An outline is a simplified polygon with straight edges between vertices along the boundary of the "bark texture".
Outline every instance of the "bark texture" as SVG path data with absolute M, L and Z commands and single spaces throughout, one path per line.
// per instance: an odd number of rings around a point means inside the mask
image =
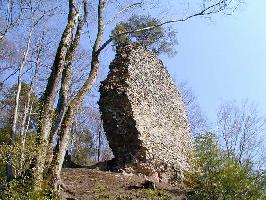
M 70 42 L 71 44 L 72 35 L 78 19 L 79 14 L 76 8 L 76 0 L 69 0 L 69 9 L 68 22 L 64 31 L 61 38 L 52 68 L 51 74 L 50 74 L 46 88 L 41 100 L 40 111 L 40 115 L 38 125 L 38 139 L 37 137 L 38 152 L 36 162 L 36 166 L 34 172 L 35 181 L 34 190 L 40 190 L 43 177 L 44 166 L 45 164 L 48 148 L 49 137 L 52 126 L 54 109 L 53 108 L 54 102 L 57 94 L 58 86 L 60 80 L 62 76 L 62 72 L 65 65 L 66 55 Z
M 103 34 L 104 25 L 103 24 L 103 15 L 105 4 L 103 0 L 98 0 L 98 29 L 97 36 L 95 40 L 92 52 L 91 69 L 86 80 L 77 93 L 75 97 L 69 101 L 68 105 L 61 109 L 65 109 L 65 113 L 62 119 L 62 123 L 60 126 L 60 130 L 59 137 L 53 157 L 51 165 L 49 168 L 50 177 L 49 178 L 51 186 L 56 190 L 58 190 L 60 186 L 60 175 L 62 167 L 68 144 L 70 136 L 71 130 L 76 112 L 87 94 L 93 86 L 97 78 L 99 69 L 99 58 L 100 54 L 99 49 Z M 86 21 L 88 13 L 87 10 L 87 1 L 84 1 L 84 12 L 85 14 L 83 20 L 78 23 L 76 35 L 69 50 L 71 51 L 67 56 L 67 61 L 65 67 L 66 70 L 70 67 L 72 58 L 74 55 L 70 53 L 76 50 L 78 44 L 82 28 Z M 63 93 L 66 92 L 68 79 L 68 78 L 63 76 L 60 94 L 63 98 L 60 99 L 63 99 L 67 97 L 67 95 Z M 71 71 L 66 71 L 66 75 L 70 75 L 69 72 Z M 66 101 L 62 101 L 58 103 L 61 103 Z

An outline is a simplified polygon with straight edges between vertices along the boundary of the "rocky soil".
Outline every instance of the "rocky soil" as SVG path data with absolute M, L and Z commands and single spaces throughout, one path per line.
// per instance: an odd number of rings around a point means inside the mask
M 114 172 L 102 171 L 98 169 L 78 168 L 73 169 L 67 168 L 62 171 L 62 178 L 65 185 L 68 196 L 67 199 L 70 200 L 108 200 L 106 199 L 115 200 L 133 200 L 137 199 L 144 200 L 180 200 L 184 199 L 182 192 L 179 188 L 182 186 L 173 186 L 167 185 L 160 183 L 156 184 L 156 188 L 154 189 L 148 184 L 146 188 L 145 180 L 147 184 L 147 179 L 140 175 L 129 174 L 124 172 L 116 173 Z

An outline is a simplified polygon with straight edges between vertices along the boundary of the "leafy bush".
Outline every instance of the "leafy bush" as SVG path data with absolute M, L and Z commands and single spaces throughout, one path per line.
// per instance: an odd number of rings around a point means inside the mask
M 151 50 L 155 53 L 159 55 L 160 54 L 165 54 L 169 56 L 173 56 L 177 53 L 174 47 L 177 43 L 176 35 L 176 31 L 169 27 L 167 28 L 163 26 L 159 26 L 162 22 L 158 19 L 154 17 L 147 15 L 132 15 L 126 22 L 122 22 L 118 24 L 115 28 L 112 33 L 113 37 L 115 37 L 114 44 L 116 45 L 124 42 L 128 39 L 139 42 L 143 46 Z M 156 27 L 156 28 L 135 32 L 131 32 L 133 30 L 145 29 L 147 27 Z M 121 35 L 118 37 L 115 36 L 126 32 L 130 32 L 129 34 L 125 35 Z
M 253 169 L 253 164 L 249 160 L 244 163 L 240 163 L 236 156 L 234 156 L 234 152 L 229 152 L 224 150 L 220 147 L 214 134 L 210 133 L 206 133 L 196 137 L 195 142 L 195 149 L 193 163 L 194 170 L 188 177 L 194 192 L 187 199 L 194 200 L 243 200 L 247 199 L 252 200 L 259 200 L 266 199 L 266 179 L 265 172 Z
M 53 196 L 51 191 L 49 188 L 47 183 L 43 183 L 42 190 L 38 191 L 34 191 L 33 188 L 33 183 L 31 179 L 25 176 L 25 177 L 13 180 L 7 185 L 6 186 L 3 191 L 0 192 L 0 199 L 19 200 L 49 200 L 54 199 L 52 200 L 57 200 L 58 198 Z

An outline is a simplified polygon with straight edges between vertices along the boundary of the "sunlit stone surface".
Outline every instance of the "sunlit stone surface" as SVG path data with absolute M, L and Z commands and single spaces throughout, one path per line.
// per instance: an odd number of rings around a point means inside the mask
M 103 121 L 109 144 L 112 149 L 117 162 L 122 167 L 130 167 L 136 171 L 149 175 L 157 173 L 160 179 L 169 179 L 179 175 L 189 167 L 188 160 L 188 155 L 191 149 L 192 140 L 187 115 L 182 98 L 173 80 L 162 63 L 155 54 L 135 43 L 127 43 L 117 48 L 116 57 L 110 65 L 110 71 L 106 80 L 102 82 L 100 89 L 101 94 L 99 103 Z

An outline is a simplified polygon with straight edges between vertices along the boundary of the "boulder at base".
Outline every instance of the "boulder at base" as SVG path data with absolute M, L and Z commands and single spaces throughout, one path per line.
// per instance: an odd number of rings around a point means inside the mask
M 106 80 L 101 83 L 99 104 L 104 126 L 110 146 L 115 157 L 116 162 L 119 167 L 138 172 L 162 181 L 168 181 L 171 179 L 181 178 L 184 171 L 189 169 L 188 155 L 192 147 L 192 139 L 185 107 L 180 93 L 177 88 L 175 83 L 162 63 L 153 52 L 149 51 L 136 43 L 127 42 L 117 48 L 116 56 L 110 65 L 110 71 Z

